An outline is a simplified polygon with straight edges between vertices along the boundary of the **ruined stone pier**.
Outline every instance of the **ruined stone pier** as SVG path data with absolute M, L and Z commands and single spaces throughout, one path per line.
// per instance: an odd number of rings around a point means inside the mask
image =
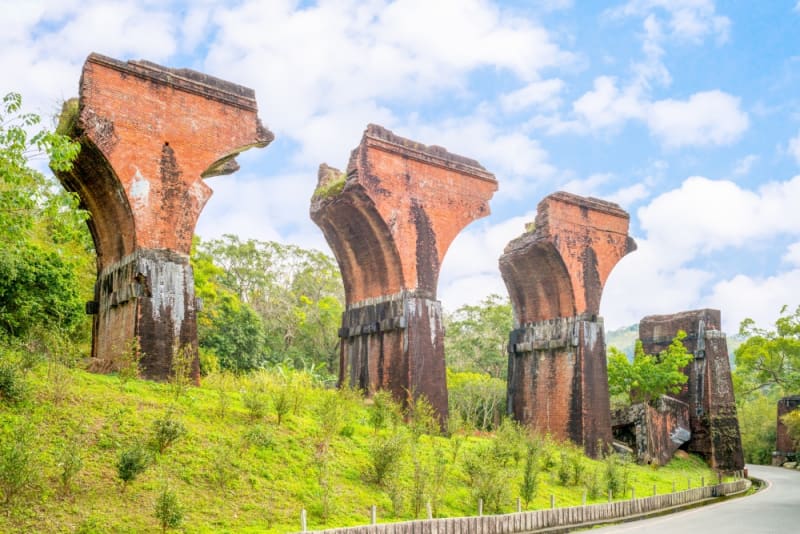
M 540 431 L 561 439 L 569 439 L 582 446 L 589 455 L 598 456 L 600 448 L 611 441 L 610 405 L 603 323 L 598 315 L 603 287 L 611 271 L 621 258 L 636 248 L 633 240 L 628 235 L 629 215 L 615 204 L 596 199 L 560 192 L 548 196 L 539 203 L 534 227 L 508 244 L 499 261 L 500 269 L 509 293 L 514 313 L 514 327 L 509 342 L 508 409 L 515 419 Z
M 797 451 L 793 439 L 789 434 L 787 426 L 782 421 L 783 416 L 795 410 L 800 409 L 800 395 L 792 395 L 780 399 L 777 404 L 776 448 L 773 454 L 772 464 L 778 466 L 791 459 L 796 461 Z
M 170 69 L 145 61 L 123 62 L 93 53 L 86 59 L 80 83 L 79 99 L 66 103 L 59 129 L 81 142 L 81 151 L 72 171 L 57 173 L 66 188 L 79 194 L 82 205 L 92 215 L 88 222 L 96 249 L 98 277 L 93 301 L 87 304 L 87 312 L 94 314 L 92 353 L 97 368 L 115 369 L 115 357 L 136 337 L 144 354 L 141 365 L 144 376 L 161 380 L 169 376 L 175 348 L 197 345 L 196 308 L 192 270 L 188 261 L 196 220 L 212 192 L 202 179 L 238 170 L 234 157 L 247 148 L 266 146 L 274 137 L 259 121 L 253 90 L 187 69 Z M 197 378 L 200 369 L 195 357 L 193 372 Z
M 690 452 L 702 455 L 715 470 L 734 471 L 745 468 L 733 389 L 726 336 L 720 330 L 721 318 L 719 310 L 703 309 L 688 311 L 671 315 L 656 315 L 643 318 L 639 325 L 639 335 L 645 353 L 657 354 L 666 349 L 679 330 L 683 330 L 688 336 L 682 341 L 687 350 L 694 354 L 694 360 L 683 370 L 689 379 L 679 394 L 670 395 L 688 405 L 691 436 L 684 447 Z
M 311 217 L 322 230 L 335 255 L 342 273 L 346 296 L 346 307 L 342 322 L 339 385 L 363 389 L 367 394 L 383 389 L 390 391 L 396 399 L 406 402 L 410 395 L 425 395 L 443 422 L 447 416 L 447 397 L 441 305 L 436 299 L 439 270 L 446 251 L 454 238 L 471 221 L 489 215 L 488 201 L 497 189 L 497 180 L 476 161 L 449 153 L 441 147 L 424 145 L 398 136 L 376 125 L 369 125 L 359 146 L 353 151 L 345 174 L 324 165 L 320 166 L 319 183 L 311 202 Z

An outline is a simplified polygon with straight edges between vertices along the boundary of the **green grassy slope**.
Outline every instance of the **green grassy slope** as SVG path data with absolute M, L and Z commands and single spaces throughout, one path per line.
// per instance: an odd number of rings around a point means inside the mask
M 414 440 L 407 426 L 388 426 L 377 431 L 369 424 L 371 407 L 355 395 L 315 388 L 308 375 L 265 373 L 247 378 L 212 376 L 200 387 L 190 387 L 177 395 L 175 386 L 94 374 L 41 364 L 26 374 L 26 399 L 13 405 L 0 399 L 0 482 L 21 465 L 9 452 L 17 440 L 25 442 L 31 477 L 21 493 L 0 506 L 0 532 L 160 532 L 153 506 L 165 484 L 175 491 L 184 509 L 183 532 L 297 532 L 301 508 L 309 511 L 309 529 L 368 523 L 370 506 L 376 504 L 381 522 L 414 518 L 415 462 L 417 486 L 425 485 L 418 503 L 433 499 L 437 516 L 475 515 L 477 506 L 472 486 L 476 484 L 482 458 L 497 462 L 503 492 L 499 511 L 513 512 L 525 464 L 525 445 L 519 434 L 509 431 L 502 438 L 459 431 L 449 438 L 424 435 Z M 530 509 L 548 507 L 551 493 L 559 506 L 579 504 L 586 485 L 594 486 L 598 493 L 590 502 L 605 501 L 607 463 L 578 457 L 570 445 L 535 439 L 536 467 L 542 470 Z M 156 455 L 147 470 L 123 489 L 115 467 L 120 452 L 136 442 L 149 442 L 154 421 L 169 413 L 183 424 L 187 432 L 161 455 Z M 670 491 L 674 480 L 684 490 L 690 476 L 695 487 L 702 476 L 709 482 L 715 476 L 701 461 L 690 457 L 658 469 L 628 465 L 618 466 L 617 474 L 626 477 L 639 496 Z M 403 444 L 398 470 L 381 485 L 370 481 L 372 451 L 396 434 Z M 68 445 L 75 444 L 83 465 L 66 492 L 60 487 L 59 478 Z M 278 426 L 275 405 L 284 402 L 289 411 Z M 266 402 L 263 416 L 251 409 Z M 0 496 L 6 496 L 1 482 Z

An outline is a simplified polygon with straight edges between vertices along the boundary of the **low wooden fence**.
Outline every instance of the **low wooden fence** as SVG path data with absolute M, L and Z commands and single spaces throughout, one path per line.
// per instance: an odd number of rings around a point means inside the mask
M 689 504 L 706 499 L 742 492 L 749 488 L 751 482 L 745 478 L 732 482 L 724 483 L 655 496 L 598 504 L 496 515 L 420 520 L 330 529 L 316 532 L 323 534 L 502 534 L 522 533 L 548 529 L 601 523 Z

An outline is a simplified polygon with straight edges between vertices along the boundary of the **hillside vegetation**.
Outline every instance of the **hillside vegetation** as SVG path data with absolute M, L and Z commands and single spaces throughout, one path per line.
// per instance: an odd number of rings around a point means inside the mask
M 145 532 L 162 530 L 154 509 L 165 494 L 176 497 L 181 527 L 185 532 L 283 532 L 299 530 L 300 509 L 308 509 L 310 529 L 368 523 L 370 505 L 377 504 L 380 521 L 398 521 L 426 515 L 426 504 L 430 501 L 435 516 L 476 515 L 478 498 L 483 498 L 486 513 L 514 511 L 519 494 L 529 509 L 548 507 L 553 493 L 558 506 L 579 504 L 585 490 L 591 503 L 606 500 L 609 487 L 621 498 L 630 498 L 631 486 L 639 496 L 671 491 L 673 483 L 685 490 L 688 476 L 693 486 L 714 480 L 715 474 L 697 459 L 676 459 L 667 467 L 635 466 L 615 455 L 601 461 L 586 459 L 574 446 L 531 435 L 506 421 L 492 435 L 457 430 L 449 437 L 437 436 L 428 405 L 419 402 L 408 424 L 402 422 L 396 406 L 382 393 L 370 402 L 353 392 L 324 389 L 309 374 L 292 371 L 257 372 L 246 377 L 216 374 L 207 378 L 201 387 L 150 382 L 116 375 L 96 375 L 61 365 L 4 353 L 4 385 L 16 384 L 16 396 L 5 395 L 0 405 L 0 532 Z M 124 485 L 120 478 L 122 458 L 131 459 L 130 451 L 143 450 L 147 468 Z

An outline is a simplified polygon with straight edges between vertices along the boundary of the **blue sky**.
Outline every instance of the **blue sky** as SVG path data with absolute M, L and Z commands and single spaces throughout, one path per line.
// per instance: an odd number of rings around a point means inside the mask
M 442 267 L 439 296 L 447 310 L 505 290 L 496 265 L 505 243 L 521 233 L 542 197 L 559 189 L 616 201 L 628 211 L 639 250 L 622 260 L 607 283 L 601 310 L 610 329 L 634 323 L 644 315 L 705 307 L 721 308 L 724 329 L 733 334 L 745 316 L 767 326 L 783 304 L 800 304 L 800 15 L 800 1 L 718 2 L 711 0 L 622 0 L 618 2 L 431 0 L 177 2 L 168 0 L 0 2 L 6 20 L 0 39 L 0 92 L 21 91 L 28 108 L 49 117 L 65 99 L 76 95 L 83 60 L 93 51 L 121 59 L 146 59 L 173 67 L 189 67 L 255 88 L 262 119 L 278 137 L 270 147 L 241 156 L 239 174 L 208 180 L 214 191 L 196 230 L 205 239 L 232 232 L 244 238 L 270 239 L 328 250 L 321 233 L 307 216 L 319 163 L 343 167 L 368 122 L 381 124 L 401 135 L 476 159 L 497 176 L 500 188 L 491 203 L 492 215 L 469 226 L 454 242 Z

